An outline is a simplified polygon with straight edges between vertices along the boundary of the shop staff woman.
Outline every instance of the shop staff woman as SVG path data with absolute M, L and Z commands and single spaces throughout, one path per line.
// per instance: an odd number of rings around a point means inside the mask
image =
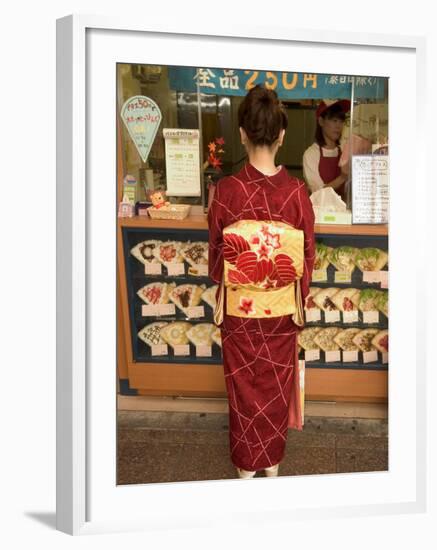
M 327 100 L 321 102 L 316 111 L 317 124 L 316 128 L 315 141 L 303 154 L 303 169 L 304 177 L 311 193 L 326 187 L 332 187 L 342 198 L 346 202 L 346 184 L 349 170 L 347 164 L 340 169 L 339 162 L 341 156 L 340 141 L 346 114 L 350 109 L 350 100 L 331 101 Z
M 230 457 L 241 478 L 252 478 L 258 470 L 264 470 L 267 476 L 277 475 L 279 464 L 284 455 L 288 428 L 302 430 L 300 409 L 297 337 L 303 322 L 303 304 L 308 292 L 314 260 L 314 214 L 304 182 L 290 175 L 284 166 L 276 166 L 275 157 L 288 125 L 286 113 L 275 92 L 257 85 L 250 90 L 239 107 L 238 120 L 242 142 L 248 154 L 248 160 L 238 172 L 219 180 L 208 214 L 209 230 L 209 275 L 216 283 L 226 285 L 218 288 L 217 303 L 224 297 L 222 319 L 214 318 L 221 331 L 224 374 L 229 403 Z

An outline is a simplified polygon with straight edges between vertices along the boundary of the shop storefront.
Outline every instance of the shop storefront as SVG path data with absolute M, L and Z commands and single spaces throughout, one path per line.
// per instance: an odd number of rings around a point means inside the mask
M 117 138 L 118 165 L 117 328 L 119 392 L 126 395 L 226 397 L 219 331 L 213 326 L 214 284 L 208 277 L 207 249 L 208 237 L 207 211 L 209 196 L 216 180 L 239 170 L 246 160 L 239 134 L 236 114 L 240 103 L 249 88 L 257 83 L 264 83 L 276 90 L 287 110 L 289 126 L 276 161 L 286 167 L 290 174 L 304 179 L 302 160 L 304 152 L 314 140 L 317 106 L 323 98 L 349 99 L 352 106 L 342 134 L 342 151 L 349 151 L 350 181 L 344 211 L 336 209 L 328 202 L 315 203 L 317 259 L 312 281 L 311 296 L 305 307 L 306 325 L 300 344 L 299 358 L 305 361 L 305 398 L 310 400 L 386 402 L 388 381 L 388 222 L 387 218 L 388 142 L 388 92 L 386 79 L 369 77 L 262 72 L 226 69 L 190 68 L 120 64 L 117 70 L 118 101 Z M 153 191 L 157 200 L 180 206 L 180 211 L 153 218 L 147 213 Z M 159 197 L 160 190 L 166 190 L 167 197 Z

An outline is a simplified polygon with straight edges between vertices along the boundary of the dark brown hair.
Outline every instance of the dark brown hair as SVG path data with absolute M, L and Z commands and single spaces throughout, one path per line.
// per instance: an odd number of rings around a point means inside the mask
M 264 145 L 271 146 L 278 138 L 281 130 L 287 128 L 288 124 L 288 120 L 285 108 L 280 101 L 276 92 L 258 84 L 248 92 L 238 109 L 238 123 L 245 131 L 251 143 L 255 146 Z
M 325 111 L 321 116 L 322 118 L 327 119 L 337 118 L 345 122 L 346 116 L 342 108 L 339 104 L 334 104 Z M 324 146 L 326 143 L 323 134 L 322 128 L 317 119 L 316 123 L 315 140 L 320 146 Z M 340 139 L 335 142 L 338 147 L 340 144 Z

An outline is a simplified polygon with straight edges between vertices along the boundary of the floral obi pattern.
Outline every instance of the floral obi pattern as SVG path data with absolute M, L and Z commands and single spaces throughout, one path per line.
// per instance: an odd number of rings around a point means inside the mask
M 300 287 L 298 283 L 303 274 L 304 264 L 304 232 L 287 223 L 276 221 L 241 220 L 223 228 L 224 283 L 227 289 L 226 296 L 226 309 L 228 315 L 250 318 L 275 317 L 296 313 L 296 287 Z

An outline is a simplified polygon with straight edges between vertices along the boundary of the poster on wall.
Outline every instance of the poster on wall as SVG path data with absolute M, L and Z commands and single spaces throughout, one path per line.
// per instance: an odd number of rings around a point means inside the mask
M 352 157 L 352 222 L 359 224 L 384 224 L 388 223 L 389 207 L 389 165 L 388 156 L 384 155 L 358 155 Z
M 167 192 L 167 196 L 201 196 L 200 174 L 199 129 L 169 129 L 163 128 L 163 134 L 165 141 Z
M 157 103 L 150 98 L 145 96 L 137 95 L 128 99 L 121 108 L 121 117 L 136 148 L 143 162 L 146 163 L 160 124 L 162 119 L 162 115 Z

